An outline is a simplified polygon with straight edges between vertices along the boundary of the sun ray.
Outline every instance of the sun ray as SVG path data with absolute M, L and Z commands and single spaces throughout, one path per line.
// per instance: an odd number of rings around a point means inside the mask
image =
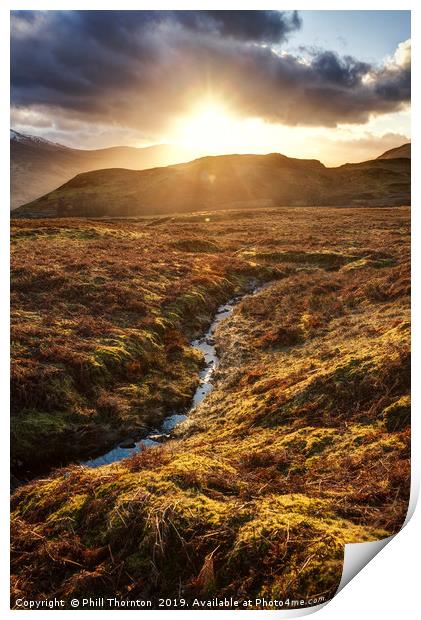
M 177 123 L 175 130 L 175 134 L 177 142 L 191 148 L 198 150 L 202 150 L 208 153 L 217 153 L 225 150 L 232 141 L 233 134 L 238 121 L 230 110 L 222 102 L 211 100 L 207 100 L 197 105 L 190 115 L 181 118 Z

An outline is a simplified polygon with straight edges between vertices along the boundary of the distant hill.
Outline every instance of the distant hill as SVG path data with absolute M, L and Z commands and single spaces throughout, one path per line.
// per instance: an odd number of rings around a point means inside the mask
M 274 153 L 267 155 L 232 155 L 201 158 L 188 163 L 139 171 L 121 169 L 101 170 L 80 174 L 57 189 L 34 201 L 17 209 L 14 213 L 15 217 L 129 216 L 152 215 L 232 208 L 251 208 L 273 206 L 355 205 L 386 206 L 410 204 L 410 161 L 405 159 L 379 159 L 356 164 L 346 164 L 337 168 L 326 168 L 320 161 L 295 159 Z
M 391 149 L 381 155 L 376 159 L 385 159 L 406 158 L 411 159 L 411 143 L 407 143 L 398 147 Z
M 27 135 L 11 130 L 10 135 L 11 161 L 11 209 L 35 199 L 51 191 L 72 178 L 77 174 L 91 170 L 118 167 L 137 170 L 159 166 L 163 166 L 192 159 L 192 153 L 171 145 L 158 145 L 144 148 L 124 147 L 117 147 L 95 150 L 82 150 L 70 148 L 35 136 Z

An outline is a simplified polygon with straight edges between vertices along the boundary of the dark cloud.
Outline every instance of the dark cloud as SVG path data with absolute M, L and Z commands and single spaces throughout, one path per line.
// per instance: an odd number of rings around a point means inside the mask
M 194 29 L 217 33 L 222 36 L 232 37 L 241 41 L 271 43 L 278 43 L 282 41 L 292 32 L 301 27 L 301 20 L 297 12 L 288 13 L 276 11 L 260 11 L 256 10 L 242 11 L 229 10 L 223 11 L 219 10 L 207 11 L 180 11 L 171 13 L 174 20 L 178 20 L 185 25 Z
M 409 56 L 403 48 L 399 57 L 380 69 L 348 56 L 342 58 L 330 51 L 313 51 L 304 58 L 280 53 L 280 44 L 302 24 L 296 12 L 256 11 L 72 11 L 18 12 L 12 14 L 12 102 L 15 107 L 48 110 L 70 117 L 123 125 L 140 129 L 162 127 L 168 118 L 187 112 L 199 98 L 211 94 L 224 99 L 241 113 L 291 125 L 333 126 L 342 122 L 356 123 L 366 121 L 370 114 L 399 110 L 410 99 L 410 73 Z
M 388 102 L 393 104 L 402 101 L 409 101 L 411 96 L 411 71 L 409 65 L 405 67 L 401 67 L 399 71 L 384 71 L 379 74 L 378 79 L 375 85 L 375 91 L 377 96 L 386 103 Z
M 341 59 L 331 51 L 323 51 L 315 56 L 312 65 L 312 69 L 319 78 L 319 79 L 327 84 L 331 84 L 337 87 L 352 87 L 357 86 L 361 79 L 371 68 L 369 64 L 363 62 L 359 62 L 348 55 Z

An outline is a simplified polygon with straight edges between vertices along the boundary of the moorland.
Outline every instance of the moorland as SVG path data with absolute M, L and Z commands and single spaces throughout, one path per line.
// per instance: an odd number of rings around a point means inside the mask
M 294 208 L 230 210 L 133 219 L 19 219 L 12 221 L 12 470 L 21 483 L 12 495 L 12 596 L 29 598 L 110 595 L 125 598 L 194 597 L 233 596 L 241 600 L 261 595 L 271 598 L 332 596 L 340 581 L 345 543 L 375 540 L 398 531 L 405 519 L 409 490 L 409 208 L 362 208 Z M 218 326 L 216 341 L 220 357 L 214 388 L 169 441 L 114 464 L 94 469 L 77 464 L 83 456 L 105 449 L 130 434 L 145 432 L 169 413 L 188 407 L 204 360 L 188 343 L 207 328 L 218 306 L 254 284 L 268 283 L 267 287 L 239 302 L 232 315 Z

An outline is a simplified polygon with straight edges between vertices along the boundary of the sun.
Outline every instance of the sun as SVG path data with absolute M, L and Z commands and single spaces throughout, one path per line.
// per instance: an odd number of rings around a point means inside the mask
M 228 102 L 224 102 L 223 99 L 208 98 L 199 101 L 194 105 L 189 113 L 175 119 L 170 130 L 170 141 L 190 151 L 192 157 L 201 157 L 207 155 L 218 155 L 240 153 L 256 153 L 284 152 L 293 157 L 297 151 L 294 147 L 296 140 L 296 131 L 293 135 L 291 128 L 273 124 L 257 117 L 245 117 Z
M 175 132 L 177 142 L 193 149 L 210 153 L 215 153 L 224 151 L 231 142 L 232 134 L 236 125 L 236 120 L 233 114 L 224 104 L 214 101 L 206 101 L 197 105 L 192 112 L 192 113 L 178 121 Z

